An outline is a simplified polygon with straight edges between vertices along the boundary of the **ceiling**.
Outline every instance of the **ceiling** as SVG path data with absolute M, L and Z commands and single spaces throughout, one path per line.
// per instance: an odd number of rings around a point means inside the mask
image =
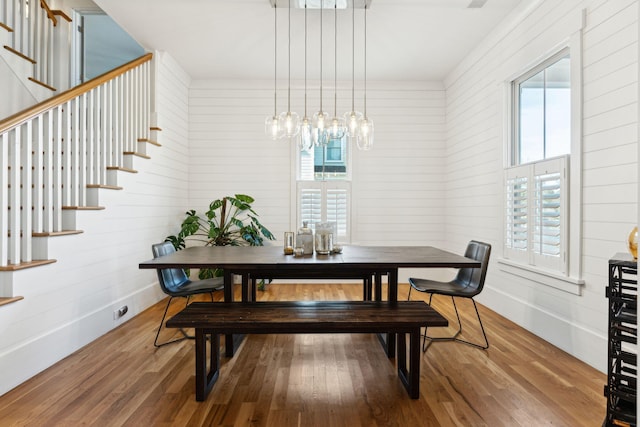
M 167 51 L 193 79 L 274 79 L 274 11 L 269 0 L 93 0 L 147 50 Z M 372 0 L 367 15 L 367 76 L 369 80 L 394 80 L 441 81 L 514 9 L 533 0 L 399 0 Z M 364 9 L 355 9 L 355 43 L 352 45 L 352 9 L 337 11 L 338 38 L 337 66 L 338 80 L 350 80 L 354 65 L 356 78 L 362 78 L 364 66 Z M 304 79 L 304 9 L 291 9 L 291 79 Z M 311 81 L 320 77 L 320 10 L 307 10 L 307 75 Z M 322 53 L 323 79 L 334 79 L 334 10 L 325 10 L 322 14 L 323 22 Z M 287 22 L 290 9 L 277 7 L 278 38 L 277 57 L 278 78 L 287 78 L 288 66 Z

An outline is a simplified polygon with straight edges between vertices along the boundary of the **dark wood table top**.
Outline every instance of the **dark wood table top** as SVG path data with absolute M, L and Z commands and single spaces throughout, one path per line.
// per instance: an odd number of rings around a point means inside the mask
M 344 246 L 341 254 L 321 255 L 315 254 L 311 256 L 298 257 L 284 254 L 282 246 L 275 246 L 240 247 L 228 246 L 190 247 L 172 254 L 149 260 L 139 264 L 140 269 L 173 268 L 198 268 L 215 267 L 234 270 L 253 269 L 263 267 L 291 268 L 298 269 L 306 266 L 330 266 L 336 268 L 447 268 L 481 267 L 479 262 L 469 258 L 433 247 L 427 246 Z

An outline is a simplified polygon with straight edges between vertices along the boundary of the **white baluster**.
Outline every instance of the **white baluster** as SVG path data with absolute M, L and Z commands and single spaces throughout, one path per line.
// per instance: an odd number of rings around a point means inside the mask
M 9 154 L 9 132 L 0 135 L 0 266 L 8 266 L 8 253 L 9 213 L 8 209 L 9 205 L 9 167 L 10 163 Z
M 61 107 L 57 107 L 52 110 L 53 118 L 53 130 L 54 130 L 52 143 L 53 157 L 53 191 L 54 195 L 53 218 L 53 231 L 62 231 L 62 176 L 61 172 L 62 164 L 62 145 L 61 141 L 62 137 L 62 114 Z
M 62 168 L 61 172 L 62 176 L 62 206 L 71 206 L 72 194 L 71 174 L 72 168 L 72 156 L 71 152 L 72 138 L 72 132 L 71 128 L 72 120 L 72 102 L 70 101 L 64 104 L 61 109 L 62 119 L 62 136 L 60 141 L 62 149 Z
M 86 99 L 87 128 L 86 129 L 87 133 L 86 146 L 86 184 L 95 184 L 94 175 L 94 170 L 95 166 L 94 161 L 94 139 L 95 135 L 94 128 L 94 98 L 95 94 L 94 90 L 90 90 Z
M 50 232 L 54 231 L 53 218 L 54 195 L 53 182 L 53 160 L 52 149 L 53 127 L 53 119 L 52 112 L 50 111 L 42 115 L 43 125 L 43 146 L 42 144 L 44 170 L 42 171 L 44 188 L 43 193 L 44 208 L 43 219 L 43 223 L 44 231 Z
M 32 202 L 34 207 L 33 218 L 33 224 L 32 228 L 34 232 L 44 232 L 44 182 L 43 178 L 44 174 L 43 151 L 44 140 L 43 127 L 43 116 L 41 115 L 33 120 L 33 196 Z
M 19 146 L 21 139 L 21 127 L 17 126 L 9 135 L 9 152 L 8 154 L 10 166 L 9 179 L 10 186 L 9 193 L 9 204 L 8 223 L 10 234 L 8 241 L 8 259 L 10 264 L 20 264 L 20 234 L 21 230 L 20 217 L 21 202 L 20 199 L 20 150 Z
M 114 83 L 113 103 L 112 104 L 114 111 L 114 127 L 115 131 L 114 136 L 114 150 L 113 154 L 115 157 L 113 165 L 115 166 L 123 167 L 123 156 L 124 146 L 123 142 L 124 138 L 123 116 L 122 99 L 122 94 L 123 80 L 122 76 L 119 76 Z
M 105 169 L 106 174 L 106 167 L 115 165 L 113 157 L 113 128 L 114 124 L 113 119 L 113 81 L 110 81 L 104 84 L 103 102 L 104 122 L 104 147 Z M 105 174 L 105 183 L 107 183 L 106 176 Z
M 69 179 L 69 206 L 78 206 L 78 178 L 79 156 L 78 148 L 79 138 L 79 101 L 77 97 L 69 102 L 70 118 L 69 152 L 68 155 L 70 164 Z
M 90 112 L 91 116 L 92 138 L 89 140 L 91 149 L 91 165 L 92 163 L 91 173 L 89 177 L 89 184 L 99 184 L 98 178 L 99 162 L 99 141 L 100 137 L 99 128 L 99 119 L 98 110 L 100 103 L 100 92 L 98 87 L 92 90 L 93 97 L 91 99 L 91 103 Z
M 19 198 L 22 208 L 20 212 L 20 222 L 21 226 L 20 241 L 20 256 L 21 262 L 30 262 L 32 259 L 32 165 L 32 121 L 29 121 L 23 125 L 23 132 L 20 140 L 21 162 L 20 184 L 17 190 L 20 194 Z
M 87 157 L 86 153 L 87 149 L 87 94 L 86 93 L 77 98 L 79 105 L 79 124 L 77 128 L 79 133 L 78 138 L 78 144 L 76 145 L 79 155 L 79 160 L 77 165 L 78 171 L 77 190 L 79 195 L 76 206 L 85 206 L 86 196 L 86 188 L 87 182 L 86 178 L 87 172 Z

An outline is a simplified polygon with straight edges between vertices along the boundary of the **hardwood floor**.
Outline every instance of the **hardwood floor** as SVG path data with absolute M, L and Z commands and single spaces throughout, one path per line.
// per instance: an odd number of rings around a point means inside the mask
M 13 390 L 0 397 L 0 425 L 47 425 L 147 426 L 151 425 L 202 426 L 491 426 L 601 426 L 605 412 L 603 392 L 606 376 L 513 324 L 485 307 L 479 308 L 492 347 L 485 351 L 456 343 L 435 343 L 422 358 L 420 400 L 409 399 L 397 376 L 395 361 L 385 356 L 376 336 L 363 334 L 346 335 L 249 335 L 234 358 L 224 359 L 220 378 L 205 402 L 195 402 L 193 341 L 189 340 L 156 349 L 153 345 L 154 334 L 166 302 L 161 302 Z M 317 285 L 271 284 L 266 291 L 258 293 L 261 300 L 318 300 L 361 299 L 362 285 Z M 434 298 L 434 307 L 451 320 L 454 316 L 448 300 Z M 463 322 L 473 322 L 473 306 L 463 301 L 459 306 L 463 312 Z M 466 336 L 476 338 L 479 331 L 465 326 Z M 401 285 L 400 298 L 406 298 L 408 285 Z M 174 312 L 181 307 L 180 301 L 173 304 Z M 164 331 L 164 338 L 174 331 Z M 421 298 L 413 292 L 412 299 Z

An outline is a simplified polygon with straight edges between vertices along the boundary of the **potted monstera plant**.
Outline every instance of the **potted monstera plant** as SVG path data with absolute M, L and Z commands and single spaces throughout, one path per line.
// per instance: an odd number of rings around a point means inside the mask
M 205 246 L 263 246 L 264 239 L 275 240 L 275 236 L 257 219 L 258 215 L 251 206 L 255 199 L 247 195 L 237 194 L 233 197 L 228 196 L 212 201 L 204 215 L 200 215 L 194 210 L 187 211 L 178 234 L 165 237 L 165 241 L 171 241 L 177 251 L 185 248 L 187 242 L 201 244 Z M 223 272 L 219 269 L 201 269 L 198 274 L 200 279 L 223 276 Z

